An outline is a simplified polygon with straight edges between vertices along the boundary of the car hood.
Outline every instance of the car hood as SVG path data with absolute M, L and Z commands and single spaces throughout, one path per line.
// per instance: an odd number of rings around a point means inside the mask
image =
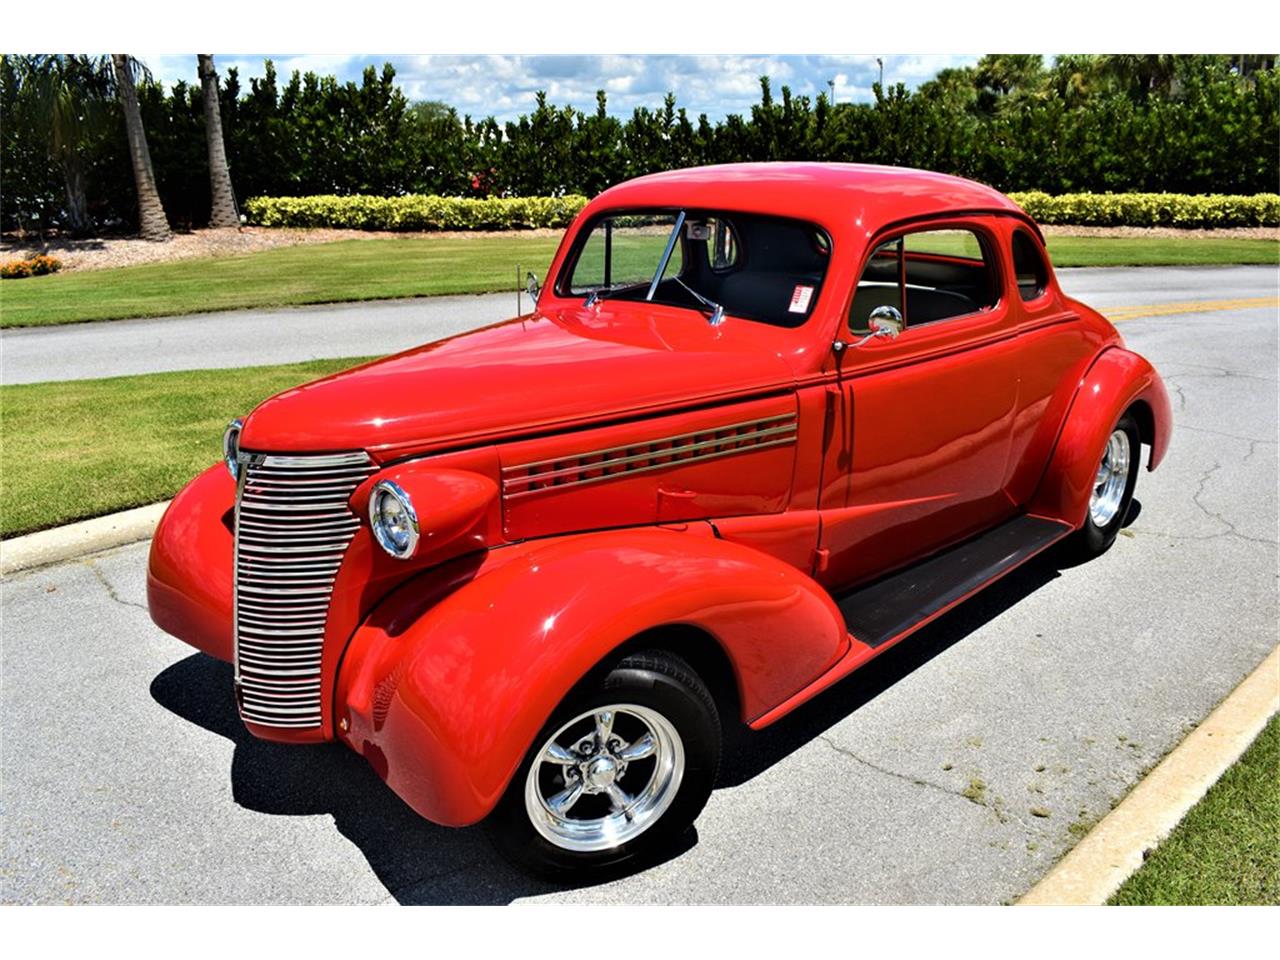
M 246 420 L 240 443 L 248 451 L 313 452 L 364 448 L 381 461 L 438 449 L 689 404 L 708 402 L 794 384 L 793 370 L 778 350 L 778 334 L 793 333 L 733 319 L 713 329 L 695 312 L 638 304 L 607 304 L 595 309 L 562 309 L 515 319 L 410 350 L 278 394 L 259 405 Z

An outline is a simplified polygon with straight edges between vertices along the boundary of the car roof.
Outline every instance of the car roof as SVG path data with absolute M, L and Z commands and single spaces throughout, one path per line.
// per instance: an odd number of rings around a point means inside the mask
M 901 167 L 845 163 L 773 162 L 717 165 L 675 170 L 639 177 L 605 190 L 590 203 L 587 213 L 616 206 L 685 207 L 747 211 L 801 218 L 841 232 L 848 230 L 869 236 L 894 223 L 921 217 L 981 211 L 1013 214 L 1035 226 L 1025 212 L 1002 193 L 973 181 L 949 175 Z

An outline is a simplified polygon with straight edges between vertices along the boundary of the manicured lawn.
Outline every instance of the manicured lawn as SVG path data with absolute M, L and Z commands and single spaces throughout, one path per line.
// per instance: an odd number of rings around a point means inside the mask
M 1273 717 L 1253 745 L 1190 812 L 1140 869 L 1123 884 L 1109 902 L 1121 905 L 1205 905 L 1280 904 L 1280 716 Z
M 282 248 L 253 254 L 54 275 L 0 283 L 0 326 L 13 327 L 166 315 L 243 308 L 511 290 L 515 285 L 515 265 L 542 277 L 559 239 L 515 234 L 497 237 L 456 237 L 356 240 Z M 1057 266 L 1280 263 L 1280 244 L 1272 240 L 1103 238 L 1053 237 L 1048 246 Z
M 0 387 L 0 410 L 3 416 L 3 443 L 0 447 L 0 535 L 10 536 L 162 500 L 173 495 L 188 480 L 221 457 L 221 436 L 229 419 L 247 412 L 259 401 L 286 388 L 356 364 L 358 360 L 348 359 L 231 370 L 191 371 L 101 379 Z
M 1140 237 L 1100 238 L 1055 236 L 1048 238 L 1048 248 L 1053 264 L 1059 267 L 1109 266 L 1208 265 L 1241 264 L 1280 264 L 1280 242 L 1272 240 L 1230 239 L 1144 238 Z
M 480 293 L 514 289 L 516 265 L 541 277 L 553 256 L 558 238 L 515 235 L 500 237 L 355 240 L 281 248 L 251 254 L 52 275 L 0 283 L 0 327 L 27 326 L 260 307 L 404 297 Z

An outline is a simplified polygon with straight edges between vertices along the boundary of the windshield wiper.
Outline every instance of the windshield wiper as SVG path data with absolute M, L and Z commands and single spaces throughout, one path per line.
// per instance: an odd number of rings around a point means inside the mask
M 583 303 L 583 307 L 591 307 L 597 303 L 629 290 L 645 286 L 648 281 L 640 281 L 607 288 L 595 288 L 589 291 Z
M 712 311 L 708 321 L 711 326 L 718 326 L 724 321 L 725 311 L 723 306 L 701 295 L 686 283 L 678 276 L 674 276 L 673 279 L 703 305 Z

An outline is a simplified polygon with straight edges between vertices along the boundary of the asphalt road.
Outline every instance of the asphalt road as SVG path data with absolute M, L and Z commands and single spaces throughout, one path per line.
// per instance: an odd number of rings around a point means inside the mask
M 1176 427 L 1168 460 L 1138 483 L 1139 513 L 1107 556 L 1071 569 L 1034 561 L 737 750 L 685 850 L 659 866 L 607 885 L 561 890 L 528 880 L 496 860 L 478 829 L 446 830 L 417 819 L 358 758 L 340 746 L 288 748 L 251 740 L 236 720 L 227 668 L 157 631 L 144 610 L 145 543 L 16 577 L 3 584 L 0 899 L 8 903 L 503 903 L 523 899 L 642 903 L 998 903 L 1016 899 L 1277 643 L 1277 317 L 1274 308 L 1134 319 L 1121 327 L 1128 342 L 1157 363 L 1174 395 Z M 1223 270 L 1212 292 L 1200 286 L 1204 271 L 1106 271 L 1094 298 L 1119 304 L 1276 295 L 1276 272 Z
M 5 384 L 114 376 L 170 370 L 220 368 L 392 353 L 512 316 L 517 311 L 514 293 L 479 296 L 458 296 L 191 315 L 180 317 L 10 329 L 0 332 L 0 374 Z M 1272 267 L 1233 267 L 1119 269 L 1115 268 L 1063 269 L 1058 275 L 1066 291 L 1101 309 L 1144 304 L 1268 296 L 1276 292 L 1276 271 Z

